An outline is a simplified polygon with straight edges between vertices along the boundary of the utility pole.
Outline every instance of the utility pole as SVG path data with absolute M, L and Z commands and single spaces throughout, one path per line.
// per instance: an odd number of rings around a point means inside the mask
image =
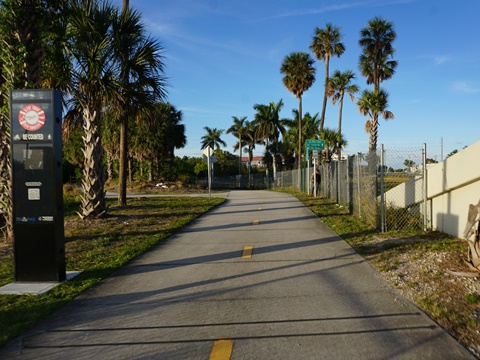
M 441 163 L 444 159 L 443 154 L 443 137 L 441 137 L 441 143 L 440 141 L 441 149 L 441 156 L 440 161 Z

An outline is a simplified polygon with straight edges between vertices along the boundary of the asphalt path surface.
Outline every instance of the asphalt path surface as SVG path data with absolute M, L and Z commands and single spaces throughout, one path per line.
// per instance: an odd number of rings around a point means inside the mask
M 0 349 L 0 359 L 303 359 L 474 359 L 476 358 L 418 308 L 391 288 L 369 264 L 365 261 L 342 239 L 295 198 L 287 194 L 265 191 L 233 191 L 227 194 L 227 201 L 89 290 L 21 337 Z

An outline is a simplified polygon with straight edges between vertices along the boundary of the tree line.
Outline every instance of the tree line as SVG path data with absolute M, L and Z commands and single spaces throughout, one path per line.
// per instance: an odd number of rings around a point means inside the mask
M 126 205 L 126 186 L 135 162 L 153 180 L 162 171 L 171 172 L 194 167 L 196 175 L 201 174 L 205 165 L 200 159 L 179 161 L 174 155 L 174 149 L 182 148 L 186 142 L 182 113 L 167 101 L 167 82 L 162 44 L 147 33 L 140 13 L 130 8 L 128 0 L 124 0 L 120 9 L 105 0 L 1 0 L 0 6 L 0 96 L 0 209 L 4 233 L 8 239 L 12 236 L 12 220 L 9 93 L 12 89 L 50 88 L 62 90 L 65 113 L 63 123 L 64 161 L 81 180 L 82 196 L 80 215 L 85 218 L 104 216 L 107 211 L 104 187 L 107 178 L 119 176 L 119 205 Z M 329 62 L 332 57 L 341 55 L 345 50 L 340 29 L 328 23 L 324 29 L 316 28 L 310 48 L 317 59 L 325 62 L 324 98 L 321 114 L 302 114 L 302 97 L 315 81 L 314 61 L 309 53 L 296 52 L 286 56 L 280 68 L 285 86 L 299 101 L 298 109 L 293 110 L 291 119 L 280 118 L 283 101 L 254 105 L 255 115 L 251 122 L 245 117 L 233 117 L 233 124 L 226 132 L 231 133 L 239 140 L 233 149 L 239 151 L 238 159 L 225 151 L 221 156 L 225 172 L 230 172 L 234 161 L 238 161 L 238 173 L 242 173 L 241 153 L 245 149 L 251 161 L 256 143 L 264 145 L 266 169 L 293 168 L 304 152 L 302 139 L 323 138 L 327 145 L 327 157 L 348 144 L 341 134 L 341 118 L 344 93 L 352 97 L 359 90 L 353 82 L 355 76 L 352 71 L 336 71 L 329 77 Z M 360 71 L 369 84 L 373 84 L 373 90 L 364 90 L 357 102 L 360 112 L 369 117 L 366 127 L 370 134 L 370 150 L 375 149 L 378 129 L 378 117 L 393 118 L 393 114 L 387 111 L 388 95 L 380 86 L 381 82 L 393 76 L 397 63 L 393 59 L 395 34 L 392 23 L 375 17 L 361 33 Z M 324 127 L 326 103 L 328 97 L 340 104 L 338 129 L 334 130 Z M 205 128 L 207 133 L 202 139 L 202 148 L 212 145 L 217 148 L 224 130 Z
M 165 67 L 162 44 L 147 33 L 140 13 L 130 8 L 128 0 L 124 0 L 121 10 L 106 0 L 2 0 L 0 6 L 0 123 L 0 208 L 3 219 L 2 226 L 7 239 L 12 239 L 12 218 L 10 142 L 9 92 L 13 89 L 31 89 L 46 88 L 62 90 L 65 113 L 63 128 L 65 146 L 65 159 L 81 171 L 82 198 L 80 215 L 84 218 L 105 216 L 107 210 L 104 187 L 106 178 L 104 167 L 105 158 L 108 165 L 112 159 L 118 159 L 119 195 L 119 205 L 126 205 L 126 186 L 129 161 L 133 154 L 150 163 L 152 168 L 163 158 L 173 157 L 173 148 L 183 146 L 186 142 L 181 112 L 167 102 Z

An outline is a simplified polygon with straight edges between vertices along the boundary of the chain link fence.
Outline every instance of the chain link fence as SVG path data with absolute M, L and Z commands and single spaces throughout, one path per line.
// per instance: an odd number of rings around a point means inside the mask
M 426 208 L 426 179 L 424 175 L 426 167 L 426 147 L 400 148 L 391 148 L 385 149 L 382 144 L 379 150 L 375 153 L 346 156 L 339 160 L 323 164 L 318 167 L 321 177 L 318 193 L 337 202 L 341 206 L 345 207 L 354 215 L 382 231 L 423 229 L 427 227 Z M 292 188 L 311 193 L 311 175 L 314 170 L 312 166 L 301 170 L 301 184 L 298 183 L 298 170 L 270 173 L 268 180 L 265 174 L 246 175 L 222 178 L 215 177 L 211 188 L 226 189 L 261 189 Z M 208 186 L 207 179 L 199 179 L 196 184 Z

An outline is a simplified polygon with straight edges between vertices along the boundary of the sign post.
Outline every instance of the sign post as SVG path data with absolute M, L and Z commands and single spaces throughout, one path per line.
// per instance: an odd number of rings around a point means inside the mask
M 318 157 L 318 150 L 312 150 L 313 165 L 313 171 L 314 189 L 313 194 L 316 198 L 318 189 L 317 188 L 317 177 L 316 170 L 317 172 L 316 165 Z
M 213 154 L 213 149 L 209 146 L 204 150 L 203 154 L 207 157 L 208 175 L 208 182 L 209 196 L 209 200 L 211 197 L 211 158 Z
M 11 90 L 10 97 L 11 146 L 12 175 L 13 223 L 15 270 L 15 281 L 20 282 L 60 282 L 66 279 L 64 241 L 64 213 L 63 204 L 61 124 L 62 118 L 62 100 L 60 91 L 42 89 Z
M 314 161 L 313 164 L 314 164 L 313 169 L 313 174 L 316 174 L 316 164 L 318 157 L 318 152 L 324 150 L 325 145 L 324 140 L 315 140 L 307 139 L 306 142 L 306 157 L 308 161 L 308 155 L 310 150 L 312 150 L 312 157 Z M 316 175 L 313 175 L 314 179 L 314 194 L 316 197 L 317 191 L 317 187 L 316 178 L 315 180 Z M 310 176 L 309 173 L 308 176 Z
M 312 140 L 308 139 L 307 141 L 306 139 L 306 150 L 324 150 L 325 144 L 324 140 Z

